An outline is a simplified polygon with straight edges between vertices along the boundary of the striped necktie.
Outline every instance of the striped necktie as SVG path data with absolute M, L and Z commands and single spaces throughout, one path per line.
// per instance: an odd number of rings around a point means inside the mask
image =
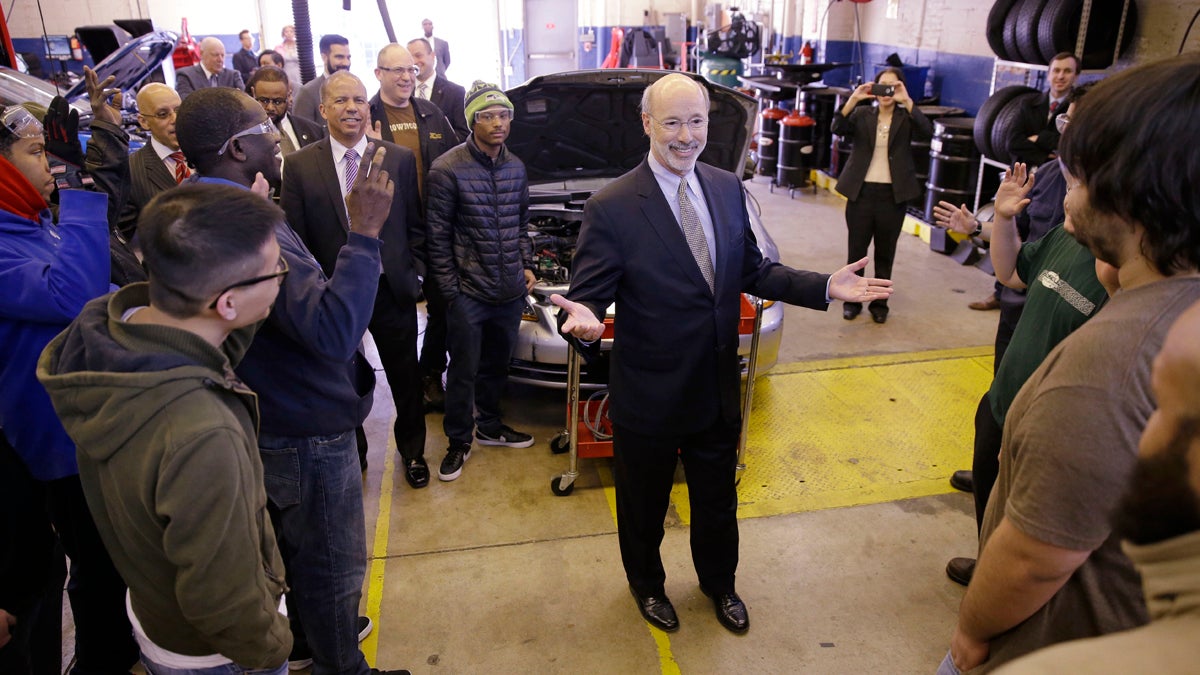
M 680 209 L 680 220 L 683 232 L 689 247 L 711 292 L 714 290 L 714 271 L 704 231 L 694 207 L 687 195 L 687 180 L 683 178 L 680 182 L 677 195 Z
M 345 167 L 345 192 L 348 194 L 352 189 L 356 180 L 359 168 L 358 164 L 359 154 L 354 148 L 349 148 L 344 155 Z
M 177 184 L 181 183 L 192 173 L 187 165 L 185 157 L 181 151 L 175 151 L 168 155 L 174 162 L 174 176 Z
M 425 100 L 429 100 L 428 91 L 428 85 L 425 83 L 421 83 L 417 89 L 418 93 L 418 97 Z

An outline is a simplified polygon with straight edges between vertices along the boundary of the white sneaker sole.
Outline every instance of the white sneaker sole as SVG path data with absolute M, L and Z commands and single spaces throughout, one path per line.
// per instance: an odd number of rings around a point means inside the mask
M 438 476 L 439 480 L 445 482 L 450 482 L 456 480 L 461 474 L 466 461 L 469 459 L 471 453 L 467 452 L 463 457 L 463 462 L 457 470 L 450 474 L 443 474 L 439 467 Z
M 313 664 L 313 659 L 310 658 L 306 659 L 288 661 L 288 668 L 290 671 L 301 670 L 311 667 Z
M 490 446 L 498 446 L 514 448 L 525 448 L 530 447 L 534 444 L 535 439 L 531 437 L 528 441 L 520 442 L 508 442 L 500 440 L 492 440 L 476 435 L 475 440 L 479 445 Z

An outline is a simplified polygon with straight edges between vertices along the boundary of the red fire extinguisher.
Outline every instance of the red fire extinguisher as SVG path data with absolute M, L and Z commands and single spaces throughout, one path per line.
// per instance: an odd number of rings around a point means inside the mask
M 813 63 L 814 51 L 810 41 L 807 41 L 800 51 L 800 64 L 809 64 Z
M 182 21 L 181 35 L 172 55 L 173 64 L 176 69 L 192 66 L 200 62 L 200 56 L 198 44 L 189 34 L 186 16 Z

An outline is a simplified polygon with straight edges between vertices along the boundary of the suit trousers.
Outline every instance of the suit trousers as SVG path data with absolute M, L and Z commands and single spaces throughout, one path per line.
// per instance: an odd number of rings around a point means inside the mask
M 739 542 L 735 477 L 739 426 L 719 419 L 707 428 L 695 433 L 651 436 L 614 423 L 613 446 L 618 532 L 622 560 L 630 586 L 641 595 L 663 595 L 666 576 L 660 550 L 677 460 L 682 461 L 688 488 L 691 512 L 690 542 L 693 561 L 701 587 L 710 593 L 734 592 Z
M 427 277 L 423 284 L 423 291 L 426 301 L 427 322 L 419 360 L 420 369 L 423 376 L 439 376 L 447 370 L 447 340 L 446 303 L 432 277 Z
M 846 216 L 848 232 L 848 264 L 867 256 L 869 245 L 874 241 L 874 277 L 890 280 L 899 236 L 901 232 L 905 213 L 904 204 L 895 203 L 891 184 L 875 183 L 864 183 L 857 199 L 847 201 Z M 887 300 L 881 300 L 870 304 L 886 306 Z M 857 273 L 863 277 L 864 270 Z
M 984 393 L 976 412 L 972 468 L 973 476 L 973 493 L 977 523 L 977 529 L 981 529 L 982 522 L 991 491 L 998 478 L 999 462 L 1002 440 L 1002 429 L 992 413 L 989 393 Z
M 394 432 L 398 451 L 405 460 L 423 458 L 426 433 L 422 395 L 422 386 L 417 357 L 417 327 L 416 308 L 414 302 L 397 300 L 386 280 L 381 274 L 380 281 L 369 329 L 375 341 L 396 409 Z

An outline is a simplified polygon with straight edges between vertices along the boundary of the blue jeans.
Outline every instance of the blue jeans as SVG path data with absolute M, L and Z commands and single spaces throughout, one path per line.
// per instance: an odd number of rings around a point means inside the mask
M 173 668 L 154 663 L 142 655 L 141 660 L 148 675 L 288 675 L 288 666 L 286 661 L 277 668 L 257 669 L 246 669 L 234 664 L 204 668 L 187 669 Z
M 291 589 L 287 596 L 289 619 L 296 644 L 308 644 L 314 661 L 314 675 L 370 672 L 358 644 L 357 618 L 366 562 L 366 543 L 361 476 L 354 429 L 327 436 L 296 438 L 260 434 L 259 443 L 270 513 Z
M 520 325 L 523 300 L 519 298 L 501 305 L 492 305 L 478 301 L 460 293 L 449 306 L 447 316 L 447 341 L 451 358 L 447 373 L 444 431 L 450 442 L 471 444 L 475 427 L 491 432 L 497 430 L 501 423 L 500 401 L 507 378 L 508 370 Z

